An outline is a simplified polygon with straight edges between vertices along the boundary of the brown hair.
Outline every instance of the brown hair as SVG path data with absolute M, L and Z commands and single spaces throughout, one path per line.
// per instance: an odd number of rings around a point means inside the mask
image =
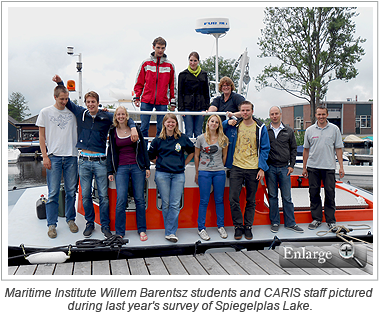
M 177 139 L 181 136 L 181 133 L 178 126 L 178 120 L 175 114 L 171 113 L 167 113 L 164 117 L 162 123 L 162 129 L 160 134 L 159 137 L 160 138 L 164 140 L 166 140 L 166 128 L 164 124 L 169 118 L 174 119 L 176 122 L 176 126 L 174 130 L 174 138 Z
M 246 100 L 246 101 L 241 102 L 238 107 L 239 112 L 240 110 L 242 105 L 250 105 L 252 109 L 253 112 L 254 108 L 253 104 L 249 101 Z
M 124 110 L 126 114 L 126 120 L 130 119 L 129 118 L 129 115 L 127 110 L 124 106 L 120 106 L 116 108 L 113 116 L 113 125 L 116 127 L 120 126 L 119 125 L 119 123 L 117 119 L 116 118 L 116 114 L 118 109 L 124 109 Z
M 63 85 L 59 85 L 55 87 L 54 92 L 54 97 L 58 98 L 61 92 L 62 93 L 69 93 L 68 89 L 64 86 Z
M 99 104 L 99 96 L 96 92 L 92 91 L 89 91 L 91 92 L 86 93 L 84 97 L 84 102 L 86 102 L 86 100 L 88 97 L 92 97 L 96 99 Z
M 188 59 L 192 58 L 190 57 L 193 56 L 194 56 L 199 62 L 200 58 L 198 53 L 194 51 L 193 53 L 192 51 L 189 55 Z
M 158 38 L 154 39 L 153 43 L 153 47 L 157 46 L 155 45 L 157 44 L 164 45 L 166 48 L 166 41 L 165 39 L 161 37 L 156 37 Z
M 225 84 L 229 86 L 231 86 L 231 91 L 234 91 L 235 90 L 235 86 L 233 82 L 229 77 L 226 76 L 224 77 L 220 80 L 218 88 L 221 93 L 222 89 L 222 86 Z
M 222 123 L 221 119 L 219 115 L 211 115 L 207 120 L 206 126 L 206 130 L 204 135 L 205 137 L 206 142 L 210 145 L 211 145 L 210 135 L 209 128 L 208 124 L 212 117 L 216 117 L 218 119 L 219 125 L 216 131 L 218 135 L 218 142 L 219 146 L 223 149 L 228 146 L 229 140 L 223 131 Z

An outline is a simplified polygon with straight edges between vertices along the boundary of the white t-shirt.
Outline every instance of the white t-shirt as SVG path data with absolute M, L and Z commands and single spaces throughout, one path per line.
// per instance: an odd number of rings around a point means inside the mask
M 75 146 L 77 142 L 77 123 L 76 118 L 73 113 L 66 108 L 63 110 L 58 110 L 54 105 L 41 109 L 35 125 L 45 128 L 45 134 L 47 150 L 48 155 L 52 154 L 56 156 L 77 156 L 78 152 Z

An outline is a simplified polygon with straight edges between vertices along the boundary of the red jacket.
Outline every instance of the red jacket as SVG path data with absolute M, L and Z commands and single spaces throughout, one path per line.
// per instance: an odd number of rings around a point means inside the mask
M 138 71 L 136 82 L 134 89 L 137 100 L 138 99 L 142 102 L 157 105 L 169 105 L 169 99 L 176 99 L 176 83 L 175 71 L 173 63 L 168 60 L 166 54 L 161 58 L 156 58 L 153 51 L 148 59 L 143 62 Z M 157 66 L 158 68 L 158 74 L 157 71 Z

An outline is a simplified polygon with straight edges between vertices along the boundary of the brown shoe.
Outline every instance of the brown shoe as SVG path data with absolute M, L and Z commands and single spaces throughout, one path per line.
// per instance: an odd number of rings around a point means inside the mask
M 48 236 L 51 238 L 56 238 L 57 236 L 56 228 L 55 225 L 50 225 L 49 228 L 48 232 Z
M 77 225 L 75 224 L 74 220 L 71 220 L 67 222 L 68 225 L 71 232 L 73 233 L 77 233 L 79 229 Z

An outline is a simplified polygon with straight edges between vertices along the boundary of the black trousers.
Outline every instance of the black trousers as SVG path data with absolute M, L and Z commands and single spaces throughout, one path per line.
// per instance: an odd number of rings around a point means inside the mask
M 244 226 L 252 226 L 254 220 L 255 206 L 255 197 L 259 181 L 255 179 L 257 178 L 258 169 L 244 169 L 234 166 L 232 166 L 230 173 L 229 197 L 231 213 L 234 226 L 243 227 L 243 217 L 240 205 L 240 195 L 243 184 L 245 184 L 246 190 L 246 204 L 244 216 Z
M 321 186 L 321 181 L 323 181 L 325 194 L 324 208 L 326 223 L 336 223 L 335 214 L 336 207 L 335 204 L 335 170 L 320 169 L 310 168 L 308 166 L 307 170 L 308 172 L 309 186 L 310 206 L 312 218 L 313 220 L 322 221 L 323 217 L 322 208 L 322 203 L 320 194 Z

